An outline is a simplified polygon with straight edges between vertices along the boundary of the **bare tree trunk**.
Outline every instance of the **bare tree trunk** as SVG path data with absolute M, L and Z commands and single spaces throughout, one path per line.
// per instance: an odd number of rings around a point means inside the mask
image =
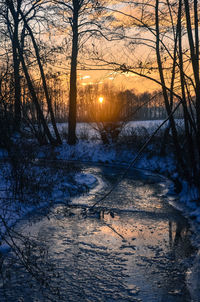
M 189 168 L 192 172 L 190 173 L 194 180 L 197 179 L 197 167 L 195 157 L 195 152 L 193 138 L 191 131 L 190 133 L 189 121 L 189 117 L 188 119 L 189 114 L 186 101 L 186 97 L 185 86 L 186 84 L 185 79 L 183 62 L 182 45 L 182 36 L 181 17 L 178 21 L 178 25 L 179 45 L 179 59 L 180 79 L 182 95 L 182 101 L 184 118 L 185 130 L 186 142 L 187 150 L 186 155 L 188 152 L 188 158 L 190 162 Z M 182 11 L 182 0 L 179 0 L 179 10 Z
M 20 62 L 18 57 L 17 50 L 15 43 L 15 32 L 14 34 L 12 43 L 13 53 L 13 58 L 14 76 L 14 82 L 15 94 L 14 113 L 14 127 L 17 131 L 18 130 L 20 129 L 21 119 L 21 94 L 20 75 L 19 69 L 20 65 Z
M 51 134 L 45 119 L 36 95 L 35 90 L 32 83 L 30 76 L 27 69 L 23 55 L 23 51 L 20 45 L 19 41 L 18 36 L 15 36 L 15 44 L 19 57 L 20 62 L 21 60 L 22 67 L 27 81 L 28 87 L 37 111 L 39 118 L 40 119 L 43 126 L 44 131 L 49 141 L 52 145 L 55 145 L 55 141 Z M 7 7 L 11 14 L 14 20 L 18 20 L 21 3 L 21 0 L 17 1 L 17 12 L 15 9 L 14 5 L 12 1 L 6 0 Z
M 56 145 L 56 142 L 52 136 L 49 129 L 45 119 L 39 103 L 37 97 L 35 90 L 33 85 L 24 60 L 23 53 L 20 47 L 19 42 L 20 41 L 17 41 L 17 45 L 21 63 L 22 63 L 23 70 L 25 75 L 29 90 L 36 108 L 38 116 L 41 121 L 45 134 L 52 145 Z
M 47 103 L 49 112 L 50 114 L 53 127 L 56 136 L 57 142 L 58 144 L 62 144 L 62 142 L 57 128 L 54 114 L 52 106 L 51 98 L 50 98 L 46 82 L 46 80 L 44 72 L 39 53 L 39 50 L 36 42 L 32 31 L 27 22 L 22 12 L 20 10 L 20 13 L 23 19 L 26 29 L 27 29 L 32 40 L 33 45 L 35 50 L 37 60 L 41 75 L 42 79 L 43 87 L 44 90 Z
M 69 110 L 68 129 L 68 145 L 72 145 L 76 144 L 76 130 L 77 100 L 77 66 L 78 46 L 78 16 L 79 6 L 78 1 L 73 1 L 74 4 L 74 8 L 72 22 L 72 28 L 73 34 L 72 45 L 71 66 L 70 77 L 70 81 L 69 102 Z
M 13 11 L 14 29 L 13 33 L 11 32 L 9 23 L 7 24 L 10 35 L 10 36 L 12 43 L 12 54 L 13 58 L 14 78 L 14 126 L 15 130 L 19 130 L 20 129 L 21 119 L 21 94 L 20 75 L 20 62 L 18 54 L 16 42 L 18 38 L 19 15 L 18 11 Z M 17 8 L 18 10 L 21 4 L 19 2 Z
M 178 23 L 181 17 L 181 12 L 179 8 L 176 29 L 176 33 L 174 30 L 174 46 L 173 57 L 172 74 L 170 88 L 170 107 L 171 111 L 173 109 L 174 91 L 174 86 L 176 71 L 177 59 L 176 61 L 177 49 L 178 31 Z M 165 152 L 169 137 L 169 135 L 171 127 L 170 121 L 169 120 L 169 124 L 166 128 L 163 137 L 163 141 L 160 154 L 165 156 Z M 167 2 L 168 8 L 170 12 L 170 15 L 172 24 L 173 26 L 173 19 L 171 13 L 170 4 L 168 0 Z
M 199 153 L 199 157 L 200 155 L 200 86 L 199 67 L 199 49 L 198 20 L 197 0 L 194 0 L 194 23 L 195 27 L 194 31 L 195 35 L 195 43 L 194 41 L 192 31 L 191 19 L 190 14 L 190 8 L 188 0 L 184 0 L 185 5 L 185 9 L 187 26 L 187 30 L 188 38 L 190 49 L 191 58 L 195 83 L 196 106 L 196 112 L 197 132 L 197 145 Z
M 160 53 L 160 39 L 159 18 L 159 0 L 156 0 L 155 12 L 156 24 L 156 52 L 158 68 L 159 73 L 161 82 L 164 100 L 167 113 L 170 118 L 169 119 L 172 131 L 172 134 L 175 151 L 175 156 L 179 165 L 183 171 L 185 176 L 189 176 L 188 175 L 182 156 L 181 148 L 178 140 L 178 136 L 174 119 L 173 115 L 171 113 L 172 111 L 169 103 L 168 96 L 165 83 L 165 79 L 164 76 L 162 63 Z

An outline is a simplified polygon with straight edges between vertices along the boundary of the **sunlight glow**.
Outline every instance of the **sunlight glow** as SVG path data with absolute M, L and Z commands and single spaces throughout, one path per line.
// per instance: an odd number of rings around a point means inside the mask
M 80 84 L 83 86 L 93 85 L 95 83 L 91 82 L 87 82 L 89 83 L 84 82 Z
M 98 99 L 100 103 L 103 103 L 104 99 L 103 97 L 99 97 L 99 99 Z
M 91 78 L 91 76 L 87 75 L 80 78 L 82 80 Z

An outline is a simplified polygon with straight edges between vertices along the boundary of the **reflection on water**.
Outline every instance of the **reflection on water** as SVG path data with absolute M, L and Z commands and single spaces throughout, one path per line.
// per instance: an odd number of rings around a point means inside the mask
M 160 179 L 156 177 L 143 175 L 136 171 L 128 176 L 96 211 L 86 216 L 84 206 L 78 207 L 79 199 L 74 199 L 74 206 L 68 207 L 61 205 L 54 207 L 47 217 L 33 217 L 30 225 L 27 221 L 18 226 L 18 230 L 23 231 L 23 235 L 33 236 L 40 248 L 29 248 L 28 252 L 24 251 L 24 259 L 34 258 L 34 268 L 29 265 L 29 273 L 20 262 L 15 262 L 11 265 L 11 256 L 5 260 L 2 288 L 0 292 L 0 301 L 28 301 L 58 301 L 119 302 L 123 301 L 166 302 L 187 302 L 191 301 L 185 282 L 186 266 L 186 259 L 191 255 L 192 249 L 189 238 L 190 232 L 186 220 L 174 209 L 166 203 L 163 196 L 164 188 L 159 184 Z M 112 169 L 89 169 L 91 173 L 102 174 L 108 187 L 112 184 L 115 177 Z M 32 272 L 38 264 L 46 279 L 46 284 L 35 282 Z M 81 204 L 94 202 L 98 196 L 92 192 L 90 196 L 81 197 Z

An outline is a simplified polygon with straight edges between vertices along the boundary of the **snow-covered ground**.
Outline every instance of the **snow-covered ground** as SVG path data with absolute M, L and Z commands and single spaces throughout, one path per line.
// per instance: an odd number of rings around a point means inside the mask
M 1 162 L 0 177 L 0 252 L 6 252 L 9 250 L 9 246 L 2 240 L 5 234 L 9 229 L 10 227 L 14 226 L 17 221 L 41 208 L 46 208 L 58 203 L 68 203 L 71 197 L 87 192 L 95 186 L 98 180 L 92 175 L 83 173 L 77 170 L 68 172 L 66 176 L 65 169 L 49 168 L 42 166 L 35 165 L 26 167 L 29 171 L 22 176 L 27 177 L 31 183 L 29 188 L 26 184 L 23 188 L 23 192 L 21 194 L 19 187 L 16 191 L 16 187 L 18 180 L 13 180 L 12 176 L 13 172 L 10 165 L 6 162 Z
M 57 158 L 61 160 L 72 161 L 90 162 L 97 163 L 120 165 L 128 166 L 134 159 L 137 154 L 134 150 L 129 150 L 125 148 L 121 147 L 116 147 L 103 145 L 100 141 L 92 141 L 94 142 L 86 141 L 79 141 L 76 146 L 69 146 L 65 141 L 62 146 L 56 148 Z M 144 152 L 144 154 L 139 158 L 134 167 L 142 169 L 149 170 L 153 172 L 159 173 L 173 180 L 178 178 L 175 167 L 173 159 L 170 155 L 165 157 L 160 157 L 157 155 L 149 154 L 148 152 Z M 188 209 L 188 213 L 190 213 L 193 217 L 196 216 L 196 221 L 200 223 L 200 210 L 197 206 L 199 197 L 197 189 L 195 187 L 191 187 L 184 181 L 182 181 L 183 189 L 179 194 L 179 198 L 180 206 L 184 206 L 184 210 Z M 41 152 L 40 155 L 44 157 L 44 153 Z
M 57 158 L 61 160 L 67 160 L 109 164 L 128 166 L 132 160 L 136 157 L 137 152 L 132 146 L 128 147 L 125 145 L 117 146 L 109 145 L 107 146 L 102 144 L 97 133 L 94 129 L 92 125 L 81 123 L 77 125 L 77 130 L 79 137 L 88 138 L 83 140 L 79 139 L 78 143 L 74 146 L 70 146 L 64 141 L 63 145 L 55 149 Z M 191 225 L 196 234 L 200 234 L 200 199 L 198 191 L 195 187 L 191 187 L 184 181 L 180 179 L 177 173 L 173 158 L 171 153 L 164 157 L 159 156 L 156 151 L 150 146 L 137 161 L 134 167 L 149 170 L 153 172 L 159 173 L 167 177 L 172 180 L 178 179 L 182 184 L 182 191 L 177 196 L 176 202 L 172 204 L 180 209 L 190 219 Z M 122 131 L 122 135 L 128 132 L 132 133 L 134 131 L 138 133 L 142 132 L 142 133 L 146 132 L 147 136 L 152 134 L 155 129 L 163 122 L 159 120 L 154 120 L 152 121 L 141 121 L 129 122 Z M 198 236 L 194 239 L 200 248 L 200 236 Z M 60 129 L 67 129 L 67 124 L 59 124 Z M 176 122 L 181 130 L 182 120 L 177 120 Z M 173 195 L 174 193 L 173 183 L 169 190 Z M 41 156 L 44 156 L 41 151 Z
M 37 155 L 38 158 L 49 159 L 54 159 L 68 161 L 75 161 L 99 163 L 128 166 L 135 157 L 137 153 L 133 145 L 129 146 L 125 144 L 117 145 L 103 145 L 99 138 L 99 134 L 95 131 L 93 125 L 84 123 L 77 124 L 78 142 L 75 146 L 69 146 L 64 139 L 63 145 L 50 150 L 48 147 L 41 148 Z M 52 182 L 51 189 L 51 197 L 48 196 L 48 200 L 53 200 L 57 202 L 61 200 L 69 200 L 70 196 L 80 193 L 80 187 L 84 187 L 86 191 L 95 186 L 97 182 L 94 176 L 90 175 L 83 175 L 81 171 L 75 172 L 73 176 L 67 177 L 58 173 L 52 173 L 48 170 L 43 172 L 49 174 L 48 180 L 50 177 Z M 5 171 L 1 170 L 0 176 L 1 192 L 0 190 L 1 213 L 8 223 L 8 225 L 12 225 L 20 216 L 34 210 L 38 207 L 47 206 L 46 195 L 40 194 L 41 201 L 33 204 L 29 203 L 17 203 L 13 205 L 11 202 L 7 202 L 7 213 L 4 207 L 6 197 L 4 188 L 8 188 L 10 184 L 5 182 Z M 162 174 L 172 179 L 178 178 L 173 158 L 170 154 L 164 157 L 160 157 L 150 146 L 137 161 L 134 166 L 138 168 L 145 169 Z M 189 187 L 187 183 L 183 182 L 183 189 L 179 195 L 177 206 L 183 210 L 190 218 L 191 216 L 196 227 L 198 227 L 200 220 L 200 210 L 197 206 L 198 194 L 197 189 Z M 129 122 L 123 130 L 125 133 L 133 131 L 140 133 L 141 130 L 146 132 L 148 137 L 162 121 L 143 121 Z M 60 132 L 64 135 L 67 131 L 67 124 L 58 124 Z M 34 178 L 40 178 L 41 168 L 34 171 Z M 6 157 L 6 152 L 0 149 L 0 159 Z M 178 119 L 177 123 L 181 125 L 181 121 Z M 9 203 L 12 205 L 10 210 Z M 12 211 L 12 215 L 8 213 Z M 8 197 L 11 198 L 10 194 Z
M 132 131 L 141 132 L 141 130 L 146 130 L 150 135 L 156 128 L 156 127 L 160 125 L 163 121 L 164 120 L 148 120 L 144 121 L 131 121 L 127 123 L 125 123 L 121 133 L 122 137 L 127 132 L 131 133 Z M 95 130 L 96 126 L 94 123 L 77 123 L 77 127 L 76 128 L 78 136 L 81 140 L 81 138 L 92 140 L 100 139 L 99 133 Z M 60 123 L 59 122 L 58 127 L 60 133 L 66 135 L 67 133 L 67 123 Z M 177 126 L 181 128 L 183 121 L 181 120 L 176 120 L 176 122 Z M 166 127 L 167 123 L 163 125 L 162 129 Z M 52 129 L 51 125 L 50 128 Z
M 17 200 L 13 201 L 12 189 L 14 184 L 12 183 L 10 175 L 11 171 L 9 166 L 2 161 L 7 155 L 4 150 L 0 150 L 0 159 L 2 162 L 0 172 L 0 238 L 4 237 L 7 228 L 15 224 L 18 220 L 26 215 L 35 211 L 39 208 L 51 206 L 54 203 L 64 202 L 68 203 L 71 196 L 85 192 L 91 189 L 98 188 L 99 182 L 92 174 L 85 174 L 78 170 L 68 174 L 57 172 L 47 167 L 36 166 L 31 172 L 33 183 L 40 184 L 40 189 L 37 193 L 38 198 L 37 200 L 29 198 L 27 201 L 23 195 L 23 202 Z M 120 145 L 103 145 L 98 134 L 91 125 L 82 123 L 77 126 L 79 140 L 75 146 L 69 146 L 64 139 L 63 145 L 55 148 L 41 147 L 36 158 L 43 159 L 55 160 L 61 163 L 71 161 L 72 163 L 79 161 L 84 162 L 101 163 L 113 165 L 120 165 L 125 168 L 132 162 L 137 153 L 133 145 L 122 144 Z M 189 187 L 187 183 L 182 181 L 183 187 L 177 199 L 170 199 L 170 193 L 175 195 L 173 185 L 169 186 L 169 200 L 175 206 L 182 210 L 186 216 L 190 219 L 191 225 L 195 233 L 194 242 L 200 249 L 200 208 L 196 205 L 200 202 L 197 189 Z M 178 177 L 174 163 L 173 157 L 169 154 L 168 156 L 162 157 L 150 146 L 137 161 L 134 167 L 149 170 L 153 172 L 159 173 L 171 179 L 177 179 Z M 138 121 L 136 122 L 131 122 L 123 129 L 124 133 L 131 132 L 144 133 L 145 130 L 148 137 L 162 121 Z M 188 272 L 187 281 L 190 287 L 190 291 L 195 297 L 200 295 L 195 291 L 199 291 L 200 274 L 199 259 L 200 257 L 199 252 L 192 267 Z M 64 135 L 67 131 L 67 124 L 59 124 L 59 130 Z M 4 243 L 0 247 L 0 252 L 6 252 L 9 246 Z M 45 179 L 48 181 L 45 188 Z M 181 121 L 178 121 L 181 125 Z

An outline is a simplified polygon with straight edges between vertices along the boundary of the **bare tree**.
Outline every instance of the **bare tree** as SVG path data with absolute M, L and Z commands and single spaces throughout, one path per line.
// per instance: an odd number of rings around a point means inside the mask
M 22 11 L 23 10 L 20 10 L 20 14 L 23 20 L 25 28 L 26 28 L 31 38 L 35 52 L 36 57 L 40 72 L 42 80 L 43 87 L 47 103 L 49 112 L 50 112 L 51 120 L 55 134 L 57 142 L 57 144 L 61 144 L 62 142 L 57 128 L 54 114 L 52 106 L 52 102 L 48 91 L 46 79 L 39 51 L 39 47 L 38 46 L 32 30 L 28 23 L 24 14 Z M 29 20 L 31 19 L 33 18 L 29 18 Z
M 112 7 L 107 8 L 116 15 L 123 17 L 124 23 L 126 24 L 125 29 L 124 41 L 135 53 L 137 46 L 145 48 L 148 53 L 145 60 L 140 58 L 133 63 L 130 51 L 127 60 L 123 59 L 120 61 L 116 59 L 109 60 L 102 57 L 100 61 L 105 67 L 112 66 L 115 71 L 134 74 L 152 81 L 159 85 L 162 89 L 166 111 L 170 121 L 168 131 L 171 129 L 174 146 L 174 153 L 177 161 L 177 165 L 179 172 L 185 179 L 199 187 L 200 162 L 199 149 L 200 144 L 199 139 L 200 96 L 199 59 L 199 35 L 198 18 L 199 6 L 197 1 L 180 0 L 178 4 L 173 0 L 169 0 L 163 1 L 158 0 L 154 1 L 139 1 L 135 4 L 130 1 L 126 1 L 123 5 L 130 5 L 130 9 L 117 10 Z M 174 116 L 171 114 L 176 105 L 179 99 L 183 111 L 185 136 L 184 140 L 179 137 Z
M 98 0 L 68 0 L 64 1 L 62 0 L 60 1 L 54 1 L 57 5 L 57 9 L 65 23 L 71 27 L 71 42 L 72 40 L 70 71 L 69 105 L 68 132 L 68 144 L 72 145 L 76 143 L 76 127 L 77 105 L 77 75 L 78 55 L 81 48 L 83 47 L 84 43 L 94 36 L 103 36 L 102 31 L 103 20 L 101 18 L 101 24 L 99 21 L 101 14 L 102 6 Z
M 9 13 L 6 6 L 4 4 L 6 3 L 1 3 L 1 22 L 7 24 L 7 35 L 8 35 L 11 42 L 12 54 L 13 65 L 14 85 L 14 126 L 16 130 L 20 130 L 21 116 L 21 97 L 20 76 L 20 62 L 16 43 L 19 33 L 19 26 L 20 22 L 19 17 L 19 8 L 21 4 L 21 1 L 18 1 L 16 6 L 17 6 L 15 15 L 14 16 L 12 24 L 7 22 L 9 18 Z M 4 38 L 5 36 L 6 30 L 4 27 Z M 1 28 L 2 26 L 4 24 L 1 24 Z
M 17 2 L 9 0 L 5 0 L 2 4 L 4 10 L 2 14 L 7 25 L 9 35 L 12 45 L 13 62 L 14 68 L 15 90 L 15 120 L 18 125 L 21 118 L 21 83 L 20 64 L 27 82 L 28 88 L 32 97 L 32 99 L 35 105 L 38 117 L 41 122 L 45 135 L 50 143 L 55 145 L 61 143 L 61 139 L 58 132 L 56 124 L 51 100 L 49 95 L 44 68 L 40 54 L 39 47 L 33 31 L 29 23 L 33 24 L 40 32 L 40 26 L 37 24 L 38 18 L 36 17 L 41 15 L 42 19 L 40 0 L 32 3 L 32 1 L 18 0 Z M 54 139 L 49 129 L 39 102 L 31 76 L 30 67 L 32 63 L 26 54 L 27 50 L 32 56 L 32 47 L 35 52 L 36 62 L 37 62 L 42 80 L 42 84 L 47 103 L 48 110 L 50 114 L 51 119 L 56 138 Z M 28 48 L 26 48 L 26 44 L 29 38 L 29 36 L 32 43 L 28 42 Z M 40 143 L 45 142 L 41 137 Z M 45 6 L 45 1 L 41 4 Z

